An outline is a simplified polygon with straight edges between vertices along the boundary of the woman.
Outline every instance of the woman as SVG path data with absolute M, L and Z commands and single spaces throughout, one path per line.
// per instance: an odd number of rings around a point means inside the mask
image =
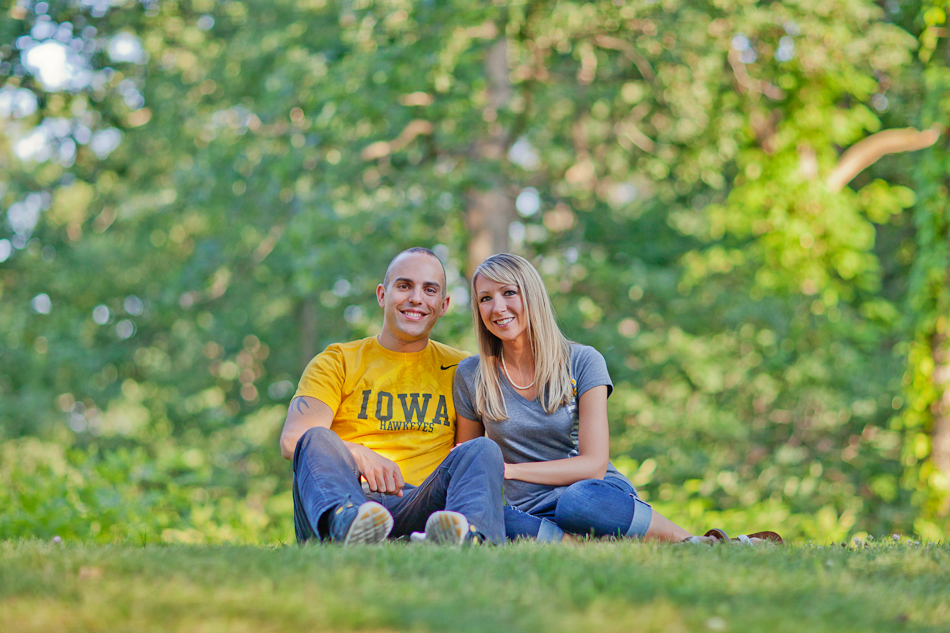
M 509 539 L 528 537 L 544 541 L 560 541 L 565 534 L 626 537 L 660 541 L 712 542 L 729 539 L 722 530 L 712 530 L 702 537 L 696 537 L 659 514 L 638 497 L 633 485 L 608 462 L 609 439 L 606 401 L 613 388 L 603 357 L 595 349 L 568 341 L 559 330 L 540 275 L 528 261 L 512 253 L 489 256 L 476 270 L 472 280 L 472 309 L 480 356 L 462 360 L 455 376 L 454 389 L 458 444 L 486 434 L 501 447 L 505 462 L 506 531 Z M 753 544 L 764 538 L 781 541 L 775 533 L 761 533 L 738 539 Z

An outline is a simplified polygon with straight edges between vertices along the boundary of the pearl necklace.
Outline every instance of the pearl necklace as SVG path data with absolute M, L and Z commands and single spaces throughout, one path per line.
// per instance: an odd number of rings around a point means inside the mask
M 500 354 L 503 368 L 505 374 L 512 386 L 519 390 L 526 390 L 531 388 L 534 384 L 536 380 L 536 376 L 527 386 L 520 386 L 515 383 L 508 372 L 504 359 L 503 350 Z

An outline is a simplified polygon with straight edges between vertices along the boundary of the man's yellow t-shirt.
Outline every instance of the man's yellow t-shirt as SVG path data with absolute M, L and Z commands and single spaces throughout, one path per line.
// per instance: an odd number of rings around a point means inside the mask
M 423 351 L 408 353 L 393 352 L 383 347 L 374 336 L 353 342 L 331 345 L 309 363 L 299 383 L 294 397 L 307 396 L 321 400 L 335 412 L 331 428 L 341 439 L 362 445 L 393 461 L 399 466 L 406 484 L 419 485 L 442 462 L 454 445 L 456 416 L 452 396 L 452 383 L 458 363 L 469 354 L 430 340 Z

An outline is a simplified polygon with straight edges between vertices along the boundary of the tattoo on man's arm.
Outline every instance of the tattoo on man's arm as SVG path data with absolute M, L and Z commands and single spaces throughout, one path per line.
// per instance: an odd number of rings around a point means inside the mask
M 291 406 L 295 408 L 298 414 L 303 415 L 304 413 L 304 408 L 309 410 L 310 406 L 306 401 L 304 397 L 297 397 L 292 401 Z

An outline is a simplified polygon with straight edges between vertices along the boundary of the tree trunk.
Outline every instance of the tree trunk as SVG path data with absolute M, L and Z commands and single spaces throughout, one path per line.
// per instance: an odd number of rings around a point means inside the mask
M 497 185 L 488 191 L 477 191 L 469 195 L 468 208 L 466 222 L 471 236 L 468 248 L 468 273 L 470 277 L 476 267 L 490 255 L 509 250 L 509 227 L 514 218 L 514 204 L 501 185 Z
M 507 57 L 507 42 L 503 37 L 490 47 L 485 66 L 488 83 L 488 105 L 484 113 L 485 120 L 489 122 L 489 135 L 475 147 L 476 159 L 488 167 L 487 172 L 491 174 L 487 189 L 474 190 L 469 193 L 467 203 L 466 222 L 470 235 L 468 251 L 468 276 L 487 256 L 509 250 L 509 227 L 515 216 L 515 203 L 506 190 L 500 163 L 504 160 L 510 140 L 506 132 L 497 121 L 497 112 L 511 101 L 512 95 Z
M 932 353 L 934 362 L 933 381 L 938 397 L 932 406 L 933 419 L 932 438 L 932 459 L 936 467 L 946 476 L 950 476 L 950 341 L 945 333 L 938 333 L 933 338 Z
M 315 297 L 304 297 L 301 303 L 298 314 L 298 324 L 300 347 L 300 373 L 318 352 L 317 348 L 318 330 L 318 312 Z

